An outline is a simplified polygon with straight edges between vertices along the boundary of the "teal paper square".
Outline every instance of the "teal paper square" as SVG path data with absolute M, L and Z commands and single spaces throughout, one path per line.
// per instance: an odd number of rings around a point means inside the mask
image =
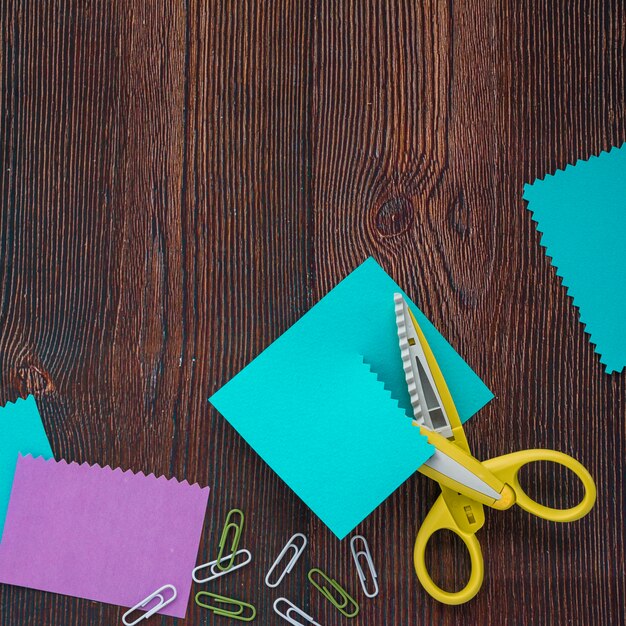
M 395 322 L 393 294 L 402 290 L 371 257 L 355 270 L 237 375 L 211 397 L 210 401 L 252 447 L 338 537 L 343 538 L 426 461 L 434 451 L 409 420 L 410 406 L 401 361 Z M 486 386 L 416 307 L 407 298 L 431 345 L 457 404 L 462 419 L 466 420 L 494 397 Z

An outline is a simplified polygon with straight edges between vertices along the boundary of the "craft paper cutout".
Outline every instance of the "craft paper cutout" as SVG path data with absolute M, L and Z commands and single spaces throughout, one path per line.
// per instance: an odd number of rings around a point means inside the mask
M 585 160 L 580 160 L 576 163 L 525 186 L 524 197 L 542 235 L 541 242 L 580 313 L 580 319 L 608 373 L 622 370 L 626 362 L 626 334 L 624 330 L 626 311 L 626 144 Z
M 33 396 L 29 395 L 26 399 L 18 398 L 15 403 L 9 401 L 4 407 L 0 407 L 0 541 L 2 537 L 6 513 L 9 502 L 18 453 L 42 456 L 47 459 L 53 456 L 41 419 L 36 402 Z
M 209 489 L 171 479 L 94 465 L 59 462 L 19 455 L 11 498 L 6 519 L 4 538 L 0 546 L 0 582 L 130 607 L 165 584 L 175 585 L 178 595 L 174 602 L 163 609 L 160 613 L 181 618 L 185 615 L 207 503 Z
M 407 417 L 410 404 L 402 367 L 395 322 L 393 294 L 402 291 L 373 259 L 368 259 L 345 279 L 235 377 L 211 397 L 210 401 L 272 468 L 340 539 L 347 534 L 426 461 L 434 451 Z M 466 420 L 493 397 L 491 392 L 407 297 L 408 302 L 422 327 L 446 377 L 462 418 Z

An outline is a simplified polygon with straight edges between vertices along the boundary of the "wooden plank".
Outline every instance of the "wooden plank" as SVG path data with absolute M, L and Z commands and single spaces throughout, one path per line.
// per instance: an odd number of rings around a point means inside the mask
M 328 626 L 346 622 L 305 580 L 307 567 L 322 566 L 359 595 L 347 542 L 339 542 L 207 404 L 207 397 L 288 327 L 367 255 L 374 255 L 414 298 L 498 396 L 467 425 L 468 438 L 477 456 L 486 458 L 524 447 L 553 447 L 575 455 L 592 471 L 599 485 L 599 504 L 584 521 L 558 527 L 521 512 L 491 513 L 480 536 L 487 567 L 482 593 L 466 607 L 439 606 L 423 593 L 412 571 L 411 552 L 416 530 L 437 494 L 435 484 L 415 475 L 358 528 L 368 539 L 381 574 L 381 597 L 366 602 L 353 624 L 621 624 L 626 610 L 624 484 L 626 377 L 605 374 L 543 249 L 520 195 L 525 181 L 625 140 L 624 10 L 620 3 L 533 3 L 343 2 L 148 2 L 128 0 L 54 3 L 6 0 L 0 9 L 4 37 L 1 50 L 0 401 L 35 392 L 56 456 L 196 480 L 213 488 L 199 560 L 213 556 L 226 511 L 238 505 L 247 513 L 244 543 L 254 554 L 253 565 L 222 580 L 215 590 L 255 603 L 261 624 L 276 623 L 270 606 L 277 595 L 262 584 L 266 569 L 292 532 L 306 532 L 311 548 L 279 590 Z M 38 624 L 119 624 L 119 607 L 4 586 L 0 588 L 0 626 Z M 440 581 L 459 586 L 468 572 L 463 550 L 448 536 L 432 545 L 432 565 Z M 574 485 L 542 466 L 526 476 L 532 493 L 547 501 L 577 494 Z M 191 604 L 186 623 L 213 623 L 208 613 Z

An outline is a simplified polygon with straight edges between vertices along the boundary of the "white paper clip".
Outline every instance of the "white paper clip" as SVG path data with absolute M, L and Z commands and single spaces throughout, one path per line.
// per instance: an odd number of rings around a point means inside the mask
M 270 568 L 265 578 L 265 583 L 268 587 L 273 588 L 277 587 L 288 573 L 292 570 L 307 545 L 307 540 L 306 536 L 300 533 L 297 533 L 292 536 L 284 547 L 275 561 Z M 295 551 L 295 552 L 275 583 L 269 582 L 270 577 L 274 570 L 282 560 L 285 555 L 292 547 Z M 301 538 L 303 543 L 302 543 L 301 547 L 298 547 L 296 540 L 297 538 Z
M 285 620 L 294 626 L 322 626 L 310 616 L 284 597 L 280 597 L 273 603 L 274 611 Z M 284 613 L 279 610 L 278 605 L 282 602 L 288 605 L 286 612 Z M 293 611 L 297 616 L 307 621 L 304 622 L 298 621 L 290 615 Z
M 379 588 L 377 580 L 377 573 L 374 566 L 368 544 L 364 537 L 360 535 L 356 535 L 351 540 L 350 545 L 352 554 L 356 567 L 358 576 L 365 595 L 369 598 L 373 598 L 377 596 L 379 592 Z M 367 584 L 367 578 L 364 572 L 359 559 L 364 556 L 372 579 L 374 590 L 373 592 L 368 591 Z M 359 540 L 362 542 L 363 546 L 361 550 L 357 550 L 355 543 Z
M 141 601 L 126 612 L 122 617 L 123 624 L 126 626 L 134 626 L 140 622 L 151 617 L 153 615 L 174 601 L 177 596 L 176 588 L 170 584 L 166 584 Z M 158 603 L 141 615 L 135 620 L 131 622 L 127 621 L 127 618 L 134 612 L 144 608 L 155 598 L 158 598 Z M 172 590 L 172 596 L 166 600 L 162 592 L 167 589 Z
M 225 571 L 216 570 L 216 568 L 218 561 L 217 559 L 194 568 L 192 572 L 192 578 L 197 583 L 205 583 L 232 572 L 245 566 L 251 561 L 252 557 L 251 553 L 245 549 L 240 549 L 235 554 L 235 558 L 244 553 L 247 557 L 241 563 L 235 564 L 229 569 Z M 201 570 L 209 567 L 210 576 L 206 578 L 198 578 L 197 573 Z M 233 555 L 231 554 L 223 557 L 219 562 L 230 560 Z

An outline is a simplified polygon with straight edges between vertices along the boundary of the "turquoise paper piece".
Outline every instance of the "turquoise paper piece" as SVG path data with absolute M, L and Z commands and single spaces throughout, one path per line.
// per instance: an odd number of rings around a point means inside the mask
M 524 187 L 524 197 L 542 235 L 541 242 L 580 313 L 580 319 L 608 373 L 622 370 L 626 362 L 626 144 L 577 163 Z
M 2 535 L 18 457 L 18 453 L 42 456 L 46 459 L 52 458 L 52 453 L 40 416 L 34 396 L 30 395 L 25 399 L 19 398 L 15 403 L 9 402 L 4 406 L 0 408 L 0 540 Z
M 434 451 L 407 417 L 410 407 L 401 361 L 395 322 L 393 294 L 402 290 L 371 257 L 355 270 L 227 384 L 211 397 L 210 401 L 270 466 L 339 538 L 343 538 L 426 461 Z M 437 357 L 464 421 L 494 397 L 485 385 L 424 316 L 407 298 Z

